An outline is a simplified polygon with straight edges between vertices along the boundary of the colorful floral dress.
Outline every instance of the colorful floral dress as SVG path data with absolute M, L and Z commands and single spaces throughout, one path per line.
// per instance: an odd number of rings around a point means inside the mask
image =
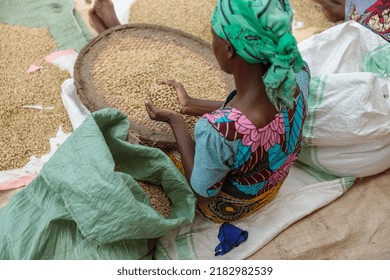
M 235 108 L 224 107 L 204 116 L 197 122 L 195 130 L 195 152 L 194 167 L 191 179 L 191 185 L 195 192 L 204 197 L 217 197 L 210 205 L 198 204 L 198 211 L 207 218 L 215 222 L 235 221 L 244 218 L 259 209 L 267 203 L 275 196 L 287 176 L 291 166 L 297 158 L 300 150 L 302 130 L 306 114 L 306 105 L 304 96 L 308 94 L 309 74 L 303 71 L 302 76 L 297 80 L 301 90 L 296 99 L 294 108 L 281 110 L 270 123 L 258 129 L 242 112 Z M 236 92 L 234 90 L 229 96 L 225 104 L 233 98 Z
M 390 0 L 367 0 L 363 1 L 359 0 L 346 0 L 345 6 L 346 10 L 345 14 L 346 16 L 345 20 L 354 20 L 360 23 L 364 26 L 370 29 L 384 38 L 390 42 Z

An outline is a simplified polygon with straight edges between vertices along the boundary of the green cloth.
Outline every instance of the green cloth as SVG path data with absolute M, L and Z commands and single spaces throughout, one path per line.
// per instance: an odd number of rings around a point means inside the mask
M 56 41 L 58 50 L 69 49 L 73 48 L 78 52 L 85 46 L 92 36 L 80 16 L 74 8 L 72 1 L 68 0 L 0 0 L 0 21 L 7 24 L 18 25 L 40 28 L 47 27 Z
M 365 72 L 370 72 L 375 73 L 381 76 L 382 77 L 390 77 L 390 44 L 386 44 L 383 46 L 381 46 L 366 54 L 363 59 L 362 71 Z
M 303 61 L 299 52 L 295 38 L 292 34 L 292 21 L 293 13 L 289 1 L 279 0 L 218 0 L 216 7 L 213 14 L 211 23 L 214 31 L 221 38 L 229 41 L 233 46 L 238 55 L 249 63 L 253 64 L 257 63 L 270 64 L 267 72 L 263 77 L 263 81 L 266 89 L 267 95 L 273 105 L 279 110 L 284 107 L 291 108 L 294 104 L 294 95 L 296 86 L 295 73 L 302 70 Z
M 140 145 L 131 144 L 125 140 L 129 129 L 129 121 L 124 114 L 114 109 L 104 109 L 94 113 L 76 130 L 69 137 L 45 165 L 40 174 L 29 186 L 14 195 L 7 206 L 0 210 L 0 259 L 132 259 L 151 258 L 152 254 L 148 242 L 153 239 L 163 236 L 179 226 L 191 223 L 195 215 L 195 206 L 196 200 L 185 178 L 166 155 L 161 150 Z M 135 180 L 149 181 L 163 186 L 165 192 L 172 202 L 172 211 L 167 220 L 151 207 L 148 197 Z M 119 164 L 122 172 L 114 172 L 115 163 Z

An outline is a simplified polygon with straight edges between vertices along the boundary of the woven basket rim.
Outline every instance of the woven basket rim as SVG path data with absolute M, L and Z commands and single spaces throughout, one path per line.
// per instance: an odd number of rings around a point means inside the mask
M 74 81 L 78 95 L 84 104 L 91 112 L 106 107 L 111 106 L 103 103 L 103 98 L 93 94 L 88 91 L 88 84 L 90 79 L 83 76 L 92 74 L 84 74 L 83 68 L 86 67 L 84 60 L 91 50 L 93 50 L 102 40 L 109 39 L 110 35 L 118 32 L 130 30 L 150 32 L 161 31 L 166 33 L 173 37 L 186 40 L 194 45 L 194 49 L 189 49 L 203 56 L 206 55 L 199 52 L 200 48 L 204 49 L 213 54 L 213 51 L 210 43 L 196 36 L 180 30 L 165 26 L 153 24 L 137 23 L 131 23 L 117 26 L 109 29 L 101 33 L 93 39 L 80 51 L 75 63 L 74 70 Z M 153 146 L 161 148 L 177 148 L 177 144 L 172 132 L 157 132 L 150 128 L 140 125 L 135 121 L 130 119 L 131 123 L 131 131 L 139 138 L 141 143 L 149 146 Z M 232 80 L 225 78 L 227 86 L 231 87 L 233 85 Z
M 165 26 L 153 24 L 139 23 L 132 23 L 130 24 L 125 24 L 116 26 L 106 30 L 95 37 L 84 46 L 80 51 L 76 60 L 74 67 L 75 69 L 79 69 L 82 65 L 82 57 L 97 43 L 107 36 L 111 35 L 113 32 L 122 30 L 127 29 L 143 29 L 160 30 L 168 33 L 175 34 L 180 37 L 185 37 L 189 39 L 197 42 L 202 45 L 211 49 L 211 44 L 201 38 L 181 30 Z M 74 78 L 77 90 L 80 83 L 79 72 L 75 70 L 74 74 Z

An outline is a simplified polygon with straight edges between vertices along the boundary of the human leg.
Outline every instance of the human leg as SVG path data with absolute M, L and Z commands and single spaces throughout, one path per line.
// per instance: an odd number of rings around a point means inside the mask
M 100 33 L 108 29 L 102 21 L 97 15 L 93 8 L 88 11 L 89 19 L 89 23 L 94 30 L 98 33 Z
M 96 0 L 92 9 L 93 9 L 94 14 L 98 17 L 107 29 L 121 24 L 118 19 L 115 13 L 114 6 L 111 0 Z
M 314 1 L 322 6 L 324 10 L 324 12 L 327 18 L 331 21 L 336 22 L 342 20 L 344 20 L 345 16 L 345 0 L 312 0 Z

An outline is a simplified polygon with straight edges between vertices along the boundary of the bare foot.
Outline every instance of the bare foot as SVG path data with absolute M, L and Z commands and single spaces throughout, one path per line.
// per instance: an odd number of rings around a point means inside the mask
M 110 28 L 121 24 L 118 19 L 115 13 L 114 6 L 111 0 L 96 0 L 94 5 L 93 8 L 96 14 L 104 24 L 107 28 Z
M 93 8 L 88 11 L 89 18 L 89 22 L 92 28 L 98 33 L 100 33 L 108 29 L 102 21 L 98 16 Z

